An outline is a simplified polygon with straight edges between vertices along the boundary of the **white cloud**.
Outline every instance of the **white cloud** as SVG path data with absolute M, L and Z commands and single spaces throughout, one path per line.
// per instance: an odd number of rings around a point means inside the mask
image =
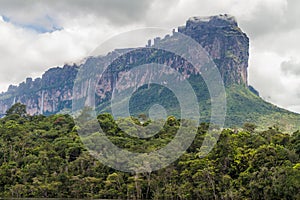
M 0 20 L 0 39 L 0 53 L 1 57 L 0 64 L 0 73 L 1 85 L 0 89 L 3 91 L 7 89 L 8 84 L 16 84 L 22 81 L 29 76 L 39 76 L 48 68 L 54 66 L 59 66 L 67 62 L 75 62 L 89 54 L 103 39 L 103 37 L 108 37 L 108 34 L 113 32 L 107 25 L 103 24 L 104 29 L 99 29 L 99 27 L 88 26 L 81 26 L 74 21 L 72 27 L 67 27 L 62 30 L 49 33 L 40 34 L 30 30 L 21 28 L 10 23 L 5 22 L 1 17 Z M 89 19 L 93 21 L 96 19 Z
M 290 59 L 292 60 L 285 61 L 281 63 L 281 70 L 286 74 L 284 75 L 294 76 L 292 75 L 299 76 L 300 74 L 300 63 L 295 60 L 296 59 Z

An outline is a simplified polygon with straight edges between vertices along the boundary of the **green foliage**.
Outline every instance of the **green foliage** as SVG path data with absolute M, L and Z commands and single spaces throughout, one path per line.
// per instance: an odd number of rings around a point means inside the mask
M 265 101 L 254 93 L 245 85 L 235 85 L 234 84 L 226 86 L 226 106 L 225 127 L 242 127 L 245 123 L 257 125 L 256 129 L 261 130 L 274 125 L 278 125 L 284 130 L 291 132 L 296 131 L 300 126 L 300 115 L 280 108 L 272 104 Z M 132 96 L 129 102 L 129 109 L 132 114 L 137 117 L 143 113 L 149 113 L 149 109 L 155 104 L 160 104 L 165 108 L 168 116 L 173 115 L 179 119 L 181 111 L 179 103 L 173 92 L 160 85 L 150 84 L 139 88 Z M 192 87 L 198 100 L 199 104 L 200 122 L 209 122 L 211 117 L 211 100 L 208 88 L 207 88 L 206 84 L 201 76 L 191 75 L 187 80 Z M 110 100 L 108 99 L 98 102 L 98 110 L 101 112 L 108 112 L 110 104 L 106 101 Z
M 111 199 L 299 199 L 300 183 L 300 137 L 299 130 L 291 134 L 281 133 L 281 126 L 273 126 L 264 131 L 256 130 L 254 124 L 246 123 L 241 131 L 229 129 L 219 130 L 215 128 L 213 133 L 208 136 L 209 123 L 201 123 L 198 129 L 196 137 L 189 149 L 175 162 L 166 168 L 150 173 L 131 174 L 120 172 L 105 166 L 91 156 L 83 145 L 76 131 L 79 128 L 88 128 L 95 126 L 94 122 L 86 122 L 80 127 L 76 127 L 71 117 L 67 115 L 37 116 L 25 116 L 18 105 L 5 117 L 0 120 L 0 197 L 9 198 L 88 198 Z M 153 138 L 141 139 L 131 137 L 118 128 L 116 122 L 110 114 L 102 114 L 97 117 L 99 124 L 111 141 L 120 147 L 135 152 L 150 152 L 166 145 L 172 140 L 179 126 L 188 123 L 172 116 L 168 117 L 162 129 Z M 216 135 L 220 135 L 217 144 L 205 158 L 200 150 L 204 137 L 209 136 L 210 140 L 206 145 L 215 140 Z M 152 122 L 148 120 L 146 125 L 141 123 L 138 118 L 127 118 L 116 121 L 123 125 L 132 120 L 137 126 L 149 126 Z M 140 119 L 147 120 L 147 116 L 141 115 Z M 88 109 L 84 115 L 88 116 Z
M 20 103 L 15 103 L 17 104 L 14 104 L 11 108 L 6 111 L 6 115 L 8 116 L 9 115 L 24 116 L 26 115 L 26 106 Z
M 299 114 L 293 113 L 286 110 L 280 108 L 272 104 L 265 101 L 258 96 L 242 85 L 232 85 L 226 88 L 227 99 L 227 109 L 226 120 L 225 125 L 228 127 L 241 126 L 246 123 L 253 123 L 257 125 L 257 130 L 262 130 L 268 127 L 276 125 L 280 126 L 282 130 L 290 131 L 294 131 L 298 130 L 300 125 Z

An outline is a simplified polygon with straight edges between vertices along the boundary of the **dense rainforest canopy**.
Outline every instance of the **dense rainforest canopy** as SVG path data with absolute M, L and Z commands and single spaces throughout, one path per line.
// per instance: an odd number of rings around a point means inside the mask
M 219 130 L 215 128 L 215 134 L 220 134 L 217 144 L 209 154 L 202 158 L 199 149 L 209 127 L 207 123 L 201 123 L 193 143 L 184 155 L 178 160 L 166 168 L 150 173 L 131 174 L 117 171 L 102 164 L 90 155 L 82 143 L 73 119 L 68 115 L 59 114 L 46 117 L 42 115 L 34 116 L 27 116 L 25 106 L 17 104 L 7 111 L 6 116 L 0 120 L 0 197 L 58 197 L 65 198 L 144 199 L 300 199 L 300 132 L 288 133 L 281 132 L 280 127 L 276 126 L 270 127 L 263 131 L 256 131 L 254 124 L 247 123 L 242 128 Z M 147 139 L 137 139 L 125 136 L 115 124 L 114 119 L 108 114 L 98 115 L 98 121 L 113 143 L 123 148 L 136 152 L 150 152 L 167 144 L 173 137 L 181 121 L 169 117 L 161 131 L 154 137 Z

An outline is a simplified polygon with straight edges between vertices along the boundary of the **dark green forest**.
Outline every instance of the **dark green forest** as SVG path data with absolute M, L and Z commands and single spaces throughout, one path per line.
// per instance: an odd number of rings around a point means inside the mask
M 210 127 L 208 123 L 201 123 L 198 128 L 197 134 L 193 143 L 186 152 L 175 162 L 166 168 L 154 172 L 134 174 L 117 171 L 102 164 L 90 155 L 83 145 L 77 132 L 78 128 L 71 116 L 59 114 L 46 117 L 42 115 L 32 116 L 26 115 L 26 106 L 19 104 L 15 104 L 0 121 L 0 197 L 5 198 L 11 197 L 18 198 L 30 197 L 61 198 L 91 198 L 114 199 L 300 199 L 300 132 L 287 133 L 282 131 L 280 126 L 276 125 L 267 128 L 263 131 L 257 131 L 254 123 L 245 123 L 242 128 L 228 129 L 219 129 L 214 126 L 214 133 L 220 135 L 217 144 L 207 156 L 202 157 L 199 150 Z M 123 134 L 110 114 L 102 114 L 97 117 L 98 122 L 114 144 L 135 152 L 150 152 L 167 144 L 173 137 L 182 122 L 174 117 L 169 117 L 162 129 L 155 137 L 148 139 L 136 139 Z M 140 120 L 134 119 L 138 125 Z M 144 126 L 152 121 L 147 121 Z

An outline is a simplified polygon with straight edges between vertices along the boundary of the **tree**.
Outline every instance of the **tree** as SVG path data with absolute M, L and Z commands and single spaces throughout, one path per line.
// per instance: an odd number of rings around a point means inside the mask
M 254 131 L 257 127 L 258 126 L 252 123 L 247 122 L 243 124 L 243 128 L 244 130 L 250 132 L 248 133 L 253 133 Z
M 15 114 L 22 117 L 24 117 L 25 116 L 27 112 L 26 111 L 26 107 L 25 105 L 20 103 L 15 103 L 17 104 L 14 104 L 11 108 L 6 111 L 6 115 L 8 115 L 6 116 Z

